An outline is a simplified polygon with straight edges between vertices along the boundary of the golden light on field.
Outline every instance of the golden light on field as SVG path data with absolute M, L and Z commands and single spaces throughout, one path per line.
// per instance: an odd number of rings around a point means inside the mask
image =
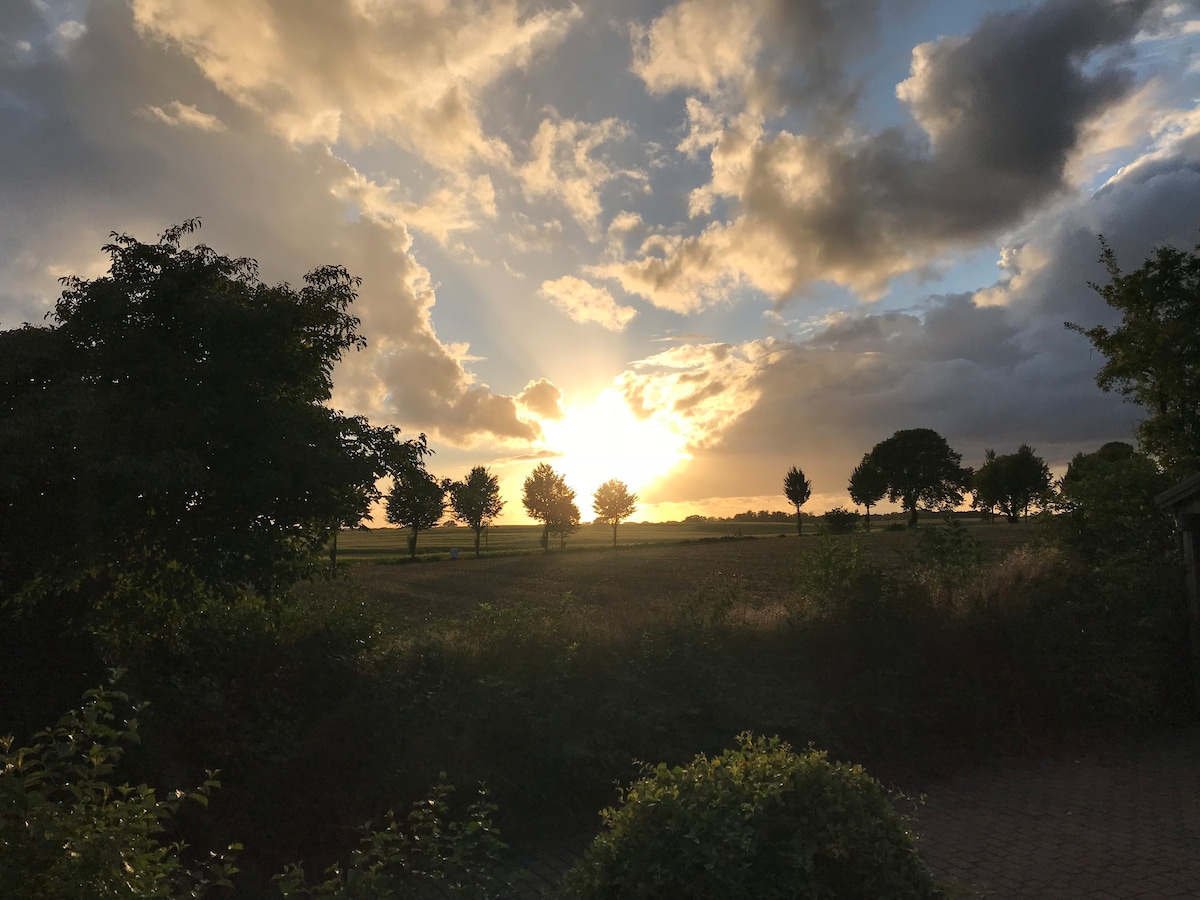
M 637 418 L 617 391 L 608 388 L 589 403 L 568 405 L 562 420 L 542 422 L 546 447 L 562 455 L 548 461 L 577 493 L 577 503 L 585 521 L 592 519 L 591 499 L 597 487 L 609 479 L 620 479 L 633 492 L 640 492 L 690 457 L 685 449 L 686 439 L 661 416 L 653 415 L 645 419 Z

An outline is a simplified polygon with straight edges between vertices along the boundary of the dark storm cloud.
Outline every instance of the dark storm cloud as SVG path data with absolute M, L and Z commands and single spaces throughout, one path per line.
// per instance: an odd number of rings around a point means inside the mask
M 1091 122 L 1130 94 L 1136 80 L 1124 61 L 1152 0 L 1053 0 L 1040 6 L 990 16 L 968 37 L 947 37 L 915 48 L 911 76 L 896 89 L 920 128 L 889 128 L 873 134 L 831 137 L 782 131 L 757 138 L 740 157 L 724 145 L 738 135 L 728 129 L 714 151 L 714 190 L 739 201 L 740 216 L 680 242 L 664 260 L 650 256 L 605 270 L 627 288 L 666 308 L 683 309 L 727 298 L 733 289 L 747 282 L 780 299 L 793 296 L 814 281 L 830 280 L 871 296 L 880 295 L 894 276 L 916 269 L 953 249 L 988 239 L 1068 192 L 1067 170 Z M 733 166 L 720 153 L 742 161 Z

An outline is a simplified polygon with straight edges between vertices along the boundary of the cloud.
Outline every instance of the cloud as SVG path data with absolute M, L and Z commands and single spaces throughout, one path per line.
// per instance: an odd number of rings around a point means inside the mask
M 538 427 L 522 418 L 515 398 L 489 390 L 467 369 L 468 347 L 440 342 L 430 316 L 437 299 L 430 274 L 413 254 L 411 234 L 386 202 L 369 203 L 361 172 L 323 146 L 292 146 L 266 122 L 213 87 L 188 60 L 135 30 L 125 6 L 92 3 L 85 33 L 68 61 L 48 53 L 0 70 L 0 95 L 15 99 L 0 153 L 6 207 L 21 214 L 0 219 L 0 320 L 5 328 L 40 317 L 59 293 L 55 276 L 71 273 L 95 276 L 107 270 L 99 249 L 113 228 L 147 240 L 186 216 L 200 215 L 205 223 L 199 238 L 220 252 L 258 258 L 264 280 L 298 282 L 304 272 L 324 263 L 340 263 L 364 281 L 353 312 L 361 318 L 369 349 L 349 356 L 337 366 L 335 405 L 467 446 L 483 441 L 524 442 L 538 438 Z M 162 116 L 145 112 L 155 107 L 182 125 L 194 109 L 224 123 L 225 129 L 168 126 Z M 155 72 L 155 79 L 129 78 L 128 72 Z
M 1064 321 L 1112 325 L 1119 317 L 1087 284 L 1105 279 L 1096 235 L 1103 233 L 1127 270 L 1138 266 L 1157 244 L 1191 247 L 1197 240 L 1195 209 L 1200 208 L 1200 151 L 1152 167 L 1132 166 L 1135 177 L 1124 177 L 1064 213 L 1031 222 L 1005 256 L 1001 279 L 985 290 L 927 298 L 910 309 L 828 314 L 804 337 L 730 345 L 682 346 L 671 353 L 678 366 L 629 373 L 630 395 L 652 411 L 673 406 L 680 370 L 691 376 L 686 386 L 700 401 L 685 411 L 701 426 L 691 465 L 658 484 L 647 500 L 697 501 L 726 494 L 771 494 L 789 465 L 800 465 L 814 482 L 814 492 L 846 504 L 844 486 L 854 465 L 871 446 L 901 428 L 931 427 L 943 434 L 969 465 L 979 464 L 987 447 L 1006 453 L 1029 441 L 1053 465 L 1064 466 L 1076 452 L 1091 450 L 1109 440 L 1131 440 L 1142 411 L 1097 388 L 1093 379 L 1102 363 L 1087 340 L 1063 327 Z M 719 369 L 728 360 L 737 360 L 736 404 L 730 404 L 730 379 Z
M 562 407 L 562 391 L 549 380 L 543 378 L 528 383 L 517 397 L 518 403 L 526 409 L 542 419 L 561 420 L 564 416 L 564 411 Z
M 663 93 L 677 89 L 695 89 L 708 94 L 716 94 L 728 82 L 748 77 L 761 45 L 759 27 L 763 2 L 723 2 L 719 0 L 685 0 L 670 7 L 648 27 L 632 26 L 631 36 L 634 47 L 632 69 L 653 93 Z
M 644 181 L 645 175 L 635 170 L 620 170 L 596 151 L 603 145 L 628 138 L 631 133 L 627 125 L 612 117 L 592 124 L 555 116 L 542 121 L 531 143 L 529 160 L 519 168 L 518 174 L 526 197 L 532 200 L 549 197 L 559 200 L 589 233 L 595 233 L 602 210 L 600 192 L 610 182 L 622 176 Z
M 621 331 L 637 313 L 634 308 L 619 305 L 608 291 L 577 277 L 565 276 L 553 281 L 544 281 L 538 293 L 576 321 L 582 323 L 596 323 L 611 331 Z
M 692 194 L 691 214 L 709 213 L 716 198 L 730 198 L 741 211 L 732 221 L 710 224 L 704 231 L 602 273 L 661 307 L 684 312 L 726 299 L 734 289 L 747 284 L 778 299 L 792 296 L 821 279 L 849 287 L 868 299 L 879 296 L 895 276 L 922 268 L 953 249 L 989 238 L 1071 190 L 1065 174 L 1092 122 L 1130 94 L 1135 82 L 1120 57 L 1136 34 L 1150 0 L 1115 3 L 1067 0 L 987 17 L 970 36 L 942 38 L 914 49 L 911 76 L 896 89 L 920 130 L 891 127 L 869 135 L 845 129 L 835 134 L 760 131 L 757 116 L 731 119 L 712 146 L 712 181 Z M 685 146 L 692 149 L 712 140 L 711 117 L 693 105 L 693 129 Z
M 169 125 L 180 127 L 193 128 L 204 131 L 225 131 L 225 125 L 215 116 L 201 111 L 194 106 L 177 101 L 173 101 L 165 106 L 147 105 L 140 110 L 143 114 Z
M 502 74 L 527 65 L 538 52 L 560 41 L 581 13 L 573 6 L 523 15 L 516 0 L 455 4 L 320 3 L 306 5 L 303 15 L 296 15 L 290 0 L 218 0 L 199 4 L 185 0 L 131 0 L 138 33 L 183 52 L 222 93 L 263 116 L 270 126 L 289 141 L 360 144 L 384 136 L 439 168 L 455 168 L 475 158 L 502 164 L 509 154 L 504 143 L 484 133 L 478 110 L 481 93 Z

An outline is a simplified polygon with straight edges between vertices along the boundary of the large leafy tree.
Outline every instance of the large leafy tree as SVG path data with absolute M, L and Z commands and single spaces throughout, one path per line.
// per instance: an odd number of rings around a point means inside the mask
M 1173 524 L 1170 517 L 1156 505 L 1153 497 L 1170 486 L 1172 479 L 1149 457 L 1123 442 L 1111 442 L 1090 453 L 1079 453 L 1071 461 L 1060 485 L 1061 515 L 1054 517 L 1055 526 L 1080 555 L 1097 563 L 1160 560 L 1170 554 L 1175 545 Z
M 633 514 L 637 507 L 638 497 L 636 493 L 631 493 L 625 483 L 617 479 L 610 479 L 599 486 L 593 495 L 593 510 L 602 521 L 611 526 L 613 537 L 613 546 L 616 546 L 618 524 Z
M 455 518 L 473 528 L 475 556 L 479 556 L 481 535 L 484 528 L 499 515 L 505 505 L 500 496 L 498 478 L 490 473 L 484 466 L 473 467 L 463 481 L 451 483 L 449 487 L 450 504 Z
M 784 480 L 784 492 L 787 498 L 796 508 L 796 522 L 798 535 L 802 533 L 802 519 L 801 508 L 811 496 L 811 482 L 805 476 L 801 469 L 794 466 L 789 468 Z
M 866 531 L 870 533 L 870 511 L 872 506 L 877 504 L 887 494 L 888 484 L 885 474 L 868 452 L 851 474 L 848 486 L 848 493 L 854 503 L 866 507 Z
M 223 257 L 206 246 L 181 246 L 199 224 L 195 219 L 168 230 L 152 245 L 118 233 L 104 249 L 110 259 L 110 274 L 95 279 L 69 278 L 47 326 L 0 331 L 0 528 L 6 546 L 0 562 L 0 593 L 26 597 L 110 584 L 153 566 L 182 568 L 211 587 L 234 590 L 248 583 L 267 593 L 293 580 L 338 527 L 358 523 L 378 497 L 377 478 L 419 462 L 425 442 L 400 442 L 395 428 L 377 428 L 328 408 L 333 366 L 348 351 L 365 345 L 349 312 L 359 282 L 337 265 L 309 271 L 301 288 L 261 283 L 254 260 Z
M 422 468 L 413 467 L 398 473 L 386 499 L 386 517 L 390 523 L 409 528 L 408 548 L 411 557 L 415 558 L 419 531 L 434 527 L 440 521 L 445 509 L 445 497 L 448 485 L 438 480 Z
M 952 509 L 963 501 L 963 492 L 970 486 L 971 470 L 961 466 L 961 455 L 950 448 L 945 438 L 931 429 L 918 428 L 897 431 L 889 438 L 876 445 L 868 454 L 869 462 L 881 471 L 886 482 L 888 500 L 899 503 L 909 515 L 908 525 L 916 526 L 919 506 L 937 509 Z
M 1023 515 L 1027 515 L 1031 506 L 1041 506 L 1046 503 L 1051 490 L 1051 476 L 1047 463 L 1029 446 L 1023 443 L 1015 453 L 998 455 L 991 448 L 986 451 L 984 465 L 973 474 L 971 488 L 974 494 L 974 504 L 986 510 L 1000 509 L 1010 523 L 1015 523 Z
M 1112 249 L 1101 239 L 1103 262 L 1110 278 L 1106 285 L 1092 285 L 1109 305 L 1122 313 L 1122 323 L 1113 330 L 1103 326 L 1087 328 L 1068 322 L 1067 327 L 1083 334 L 1108 358 L 1095 380 L 1104 391 L 1115 390 L 1147 410 L 1137 432 L 1142 450 L 1155 457 L 1170 474 L 1183 475 L 1200 470 L 1200 246 L 1190 253 L 1169 246 L 1157 248 L 1136 272 L 1122 273 Z
M 560 538 L 560 547 L 566 535 L 575 529 L 580 520 L 580 513 L 575 501 L 575 491 L 566 485 L 564 477 L 557 473 L 548 463 L 539 463 L 525 480 L 523 486 L 523 505 L 530 517 L 543 523 L 541 546 L 548 551 L 550 534 L 557 534 Z

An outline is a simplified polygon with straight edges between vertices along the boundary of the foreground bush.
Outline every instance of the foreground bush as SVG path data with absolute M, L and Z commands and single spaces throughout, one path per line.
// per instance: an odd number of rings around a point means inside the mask
M 810 900 L 849 898 L 936 898 L 942 895 L 916 850 L 910 832 L 879 784 L 857 766 L 829 764 L 823 752 L 794 753 L 785 742 L 742 735 L 737 748 L 710 759 L 701 754 L 684 767 L 647 769 L 643 778 L 624 791 L 621 808 L 602 811 L 607 830 L 598 836 L 563 884 L 566 896 L 583 900 L 651 898 L 804 898 Z
M 205 866 L 189 867 L 185 862 L 185 845 L 164 839 L 167 826 L 185 799 L 204 804 L 217 783 L 211 776 L 198 790 L 159 798 L 150 786 L 112 785 L 112 774 L 122 755 L 124 746 L 137 740 L 137 719 L 118 716 L 114 706 L 128 706 L 124 693 L 99 688 L 87 693 L 85 705 L 64 715 L 55 727 L 37 734 L 32 746 L 12 750 L 10 737 L 0 741 L 0 896 L 13 900 L 47 898 L 89 900 L 112 897 L 203 897 L 215 886 L 228 886 L 235 870 L 224 854 L 212 854 Z

